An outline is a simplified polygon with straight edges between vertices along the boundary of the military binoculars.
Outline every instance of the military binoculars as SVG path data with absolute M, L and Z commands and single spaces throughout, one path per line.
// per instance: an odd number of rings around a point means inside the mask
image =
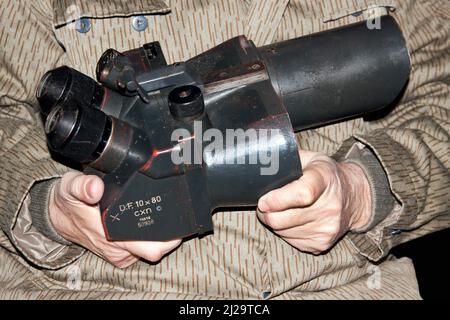
M 373 112 L 387 106 L 399 95 L 409 76 L 410 59 L 401 30 L 392 17 L 382 16 L 379 29 L 372 29 L 363 22 L 257 48 L 246 36 L 238 36 L 184 62 L 168 65 L 158 41 L 122 53 L 109 48 L 101 57 L 96 68 L 97 81 L 67 66 L 60 67 L 45 74 L 38 88 L 37 97 L 40 104 L 50 151 L 59 158 L 82 165 L 85 173 L 98 175 L 105 182 L 105 192 L 100 202 L 101 216 L 109 240 L 143 240 L 160 241 L 205 234 L 213 230 L 211 213 L 217 208 L 255 206 L 260 196 L 302 176 L 295 131 L 308 129 Z

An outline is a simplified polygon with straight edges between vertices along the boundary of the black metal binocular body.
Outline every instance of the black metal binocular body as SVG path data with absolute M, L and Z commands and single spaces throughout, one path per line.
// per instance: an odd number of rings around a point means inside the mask
M 105 231 L 109 240 L 165 240 L 203 234 L 213 229 L 211 214 L 214 209 L 220 207 L 254 206 L 260 196 L 301 176 L 301 166 L 294 131 L 321 125 L 378 110 L 394 100 L 406 83 L 410 70 L 410 60 L 402 33 L 392 17 L 381 17 L 381 29 L 370 29 L 364 22 L 259 48 L 243 36 L 236 37 L 183 63 L 167 64 L 158 42 L 149 43 L 140 48 L 122 53 L 110 49 L 103 54 L 97 66 L 97 82 L 85 75 L 66 66 L 50 71 L 43 77 L 37 95 L 45 121 L 49 149 L 58 155 L 84 165 L 85 172 L 100 176 L 105 183 L 105 192 L 100 204 Z M 236 136 L 225 142 L 229 130 L 244 132 L 244 140 Z M 258 161 L 263 155 L 274 161 L 274 170 L 268 172 L 269 163 Z

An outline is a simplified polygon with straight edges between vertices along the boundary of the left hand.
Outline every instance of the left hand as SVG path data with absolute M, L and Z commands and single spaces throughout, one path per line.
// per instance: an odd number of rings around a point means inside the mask
M 272 191 L 265 195 L 259 200 L 257 213 L 260 220 L 266 225 L 292 245 L 302 251 L 318 254 L 331 248 L 333 244 L 349 231 L 362 228 L 369 223 L 372 203 L 370 185 L 363 171 L 357 164 L 349 163 L 338 163 L 324 154 L 300 150 L 300 156 L 303 167 L 303 176 L 299 179 L 290 183 L 283 187 Z
M 147 241 L 110 241 L 106 239 L 98 204 L 104 192 L 104 183 L 99 177 L 71 171 L 65 174 L 52 188 L 49 204 L 49 217 L 54 228 L 62 237 L 69 241 L 82 246 L 119 268 L 125 268 L 135 263 L 141 258 L 153 262 L 157 262 L 165 255 L 180 245 L 181 239 L 163 242 Z

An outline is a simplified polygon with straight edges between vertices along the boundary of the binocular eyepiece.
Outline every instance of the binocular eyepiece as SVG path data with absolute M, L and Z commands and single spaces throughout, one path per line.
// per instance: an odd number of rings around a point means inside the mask
M 37 97 L 41 106 L 42 114 L 45 119 L 45 130 L 50 148 L 67 158 L 80 163 L 89 163 L 97 159 L 104 149 L 111 133 L 111 119 L 99 109 L 104 95 L 104 88 L 88 76 L 66 66 L 47 72 L 44 76 L 38 89 Z
M 62 66 L 46 73 L 43 77 L 37 91 L 37 98 L 41 107 L 41 111 L 44 116 L 47 116 L 56 105 L 60 105 L 61 107 L 78 105 L 84 107 L 100 107 L 104 93 L 104 88 L 91 78 L 73 69 L 66 66 Z

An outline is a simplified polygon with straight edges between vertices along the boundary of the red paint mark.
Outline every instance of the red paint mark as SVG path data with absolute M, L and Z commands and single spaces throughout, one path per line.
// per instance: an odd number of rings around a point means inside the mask
M 105 233 L 105 238 L 109 240 L 110 238 L 108 230 L 106 224 L 106 220 L 108 212 L 108 208 L 107 208 L 103 210 L 101 214 L 102 222 Z
M 148 171 L 151 167 L 154 159 L 163 154 L 169 153 L 172 152 L 173 148 L 169 148 L 167 149 L 161 149 L 163 150 L 154 149 L 151 156 L 150 157 L 141 167 L 139 170 L 139 171 L 144 172 Z

